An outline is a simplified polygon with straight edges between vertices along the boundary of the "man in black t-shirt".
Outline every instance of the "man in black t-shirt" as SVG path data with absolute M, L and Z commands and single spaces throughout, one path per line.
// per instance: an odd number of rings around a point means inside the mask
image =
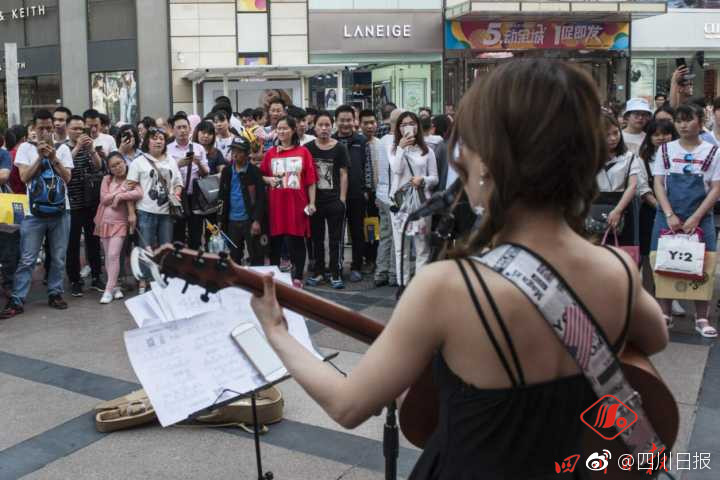
M 344 224 L 348 186 L 348 177 L 349 157 L 346 146 L 331 137 L 332 127 L 332 116 L 327 112 L 319 112 L 316 118 L 315 128 L 317 139 L 305 145 L 313 157 L 317 172 L 316 197 L 316 211 L 310 218 L 315 262 L 313 275 L 305 282 L 311 286 L 317 285 L 325 279 L 325 260 L 324 241 L 326 223 L 328 227 L 331 286 L 336 289 L 344 288 L 342 277 L 342 256 Z
M 372 160 L 364 137 L 354 131 L 354 123 L 355 117 L 354 110 L 349 105 L 342 105 L 335 110 L 337 126 L 337 132 L 333 137 L 347 147 L 349 155 L 348 184 L 347 218 L 350 225 L 350 233 L 352 244 L 352 259 L 350 277 L 350 282 L 358 282 L 362 280 L 363 261 L 365 253 L 364 221 L 366 214 L 368 201 L 373 190 L 373 183 L 374 173 L 372 167 Z M 372 265 L 369 265 L 368 274 L 372 269 Z

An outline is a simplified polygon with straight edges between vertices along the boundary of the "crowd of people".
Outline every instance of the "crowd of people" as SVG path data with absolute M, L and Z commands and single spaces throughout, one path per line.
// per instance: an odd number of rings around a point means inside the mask
M 687 80 L 687 67 L 680 67 L 672 74 L 670 95 L 658 94 L 655 98 L 655 109 L 651 108 L 650 101 L 640 98 L 631 98 L 620 113 L 607 109 L 603 118 L 607 134 L 608 160 L 596 177 L 600 193 L 594 202 L 597 207 L 607 206 L 607 224 L 617 232 L 620 245 L 638 249 L 640 262 L 646 273 L 645 287 L 652 291 L 650 253 L 657 251 L 659 237 L 669 231 L 689 234 L 700 233 L 707 252 L 715 252 L 717 235 L 714 213 L 716 204 L 720 198 L 720 155 L 717 147 L 720 143 L 720 96 L 709 105 L 704 98 L 693 96 L 692 83 Z M 717 337 L 717 331 L 709 322 L 709 301 L 694 301 L 696 331 L 706 337 Z M 658 299 L 668 326 L 673 326 L 672 316 L 686 315 L 680 302 L 670 299 Z
M 139 123 L 111 126 L 108 117 L 92 108 L 77 116 L 65 107 L 36 111 L 30 124 L 12 126 L 0 136 L 0 182 L 4 193 L 27 194 L 27 209 L 17 231 L 2 232 L 2 285 L 8 300 L 0 319 L 22 314 L 36 265 L 44 262 L 49 306 L 62 310 L 69 306 L 63 298 L 66 274 L 72 296 L 81 297 L 88 287 L 101 293 L 100 304 L 122 298 L 132 286 L 127 280 L 130 248 L 137 246 L 153 248 L 175 240 L 208 251 L 213 226 L 218 226 L 235 263 L 249 265 L 277 265 L 290 272 L 295 286 L 327 284 L 336 289 L 344 288 L 346 280 L 357 282 L 370 277 L 376 286 L 397 286 L 428 261 L 430 218 L 413 221 L 401 239 L 406 212 L 395 208 L 399 190 L 410 188 L 423 199 L 447 186 L 447 143 L 452 119 L 423 108 L 418 114 L 385 104 L 379 119 L 375 112 L 341 104 L 332 112 L 298 108 L 279 97 L 268 100 L 266 108 L 233 111 L 229 98 L 220 96 L 206 117 L 178 112 L 169 118 L 143 118 Z M 343 272 L 346 231 L 352 246 L 348 272 Z M 208 193 L 207 180 L 220 192 L 215 198 Z M 198 207 L 201 198 L 210 199 L 215 204 Z M 151 287 L 139 281 L 139 293 Z

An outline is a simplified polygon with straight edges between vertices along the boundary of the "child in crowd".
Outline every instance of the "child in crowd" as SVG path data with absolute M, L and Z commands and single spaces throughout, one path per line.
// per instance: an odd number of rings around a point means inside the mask
M 110 154 L 108 158 L 108 167 L 111 173 L 104 178 L 101 187 L 101 199 L 95 218 L 95 233 L 101 240 L 105 254 L 105 266 L 107 274 L 106 289 L 100 300 L 101 305 L 109 303 L 114 299 L 124 298 L 122 291 L 116 287 L 120 266 L 120 256 L 125 239 L 134 230 L 137 221 L 134 203 L 143 197 L 143 192 L 139 184 L 135 183 L 133 187 L 129 188 L 126 181 L 128 167 L 122 155 L 117 151 Z

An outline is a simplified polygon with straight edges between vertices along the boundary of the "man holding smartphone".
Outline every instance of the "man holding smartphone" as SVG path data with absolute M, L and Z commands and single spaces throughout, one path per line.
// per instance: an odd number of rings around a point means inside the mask
M 170 119 L 175 140 L 167 146 L 167 155 L 175 160 L 179 169 L 184 187 L 184 193 L 187 197 L 186 206 L 190 206 L 194 188 L 193 184 L 195 179 L 209 175 L 209 168 L 205 149 L 201 144 L 190 141 L 190 124 L 186 115 L 178 114 Z M 173 239 L 188 244 L 189 248 L 196 249 L 200 248 L 204 217 L 188 211 L 185 219 L 175 219 Z
M 71 284 L 71 295 L 75 297 L 81 297 L 85 286 L 80 271 L 80 246 L 81 234 L 84 238 L 85 255 L 91 270 L 92 279 L 91 288 L 102 293 L 105 289 L 105 285 L 101 279 L 102 270 L 100 240 L 94 233 L 95 228 L 94 217 L 98 206 L 99 190 L 97 198 L 88 198 L 87 193 L 91 193 L 86 184 L 88 175 L 97 174 L 104 171 L 104 158 L 102 148 L 94 148 L 94 142 L 91 137 L 92 129 L 86 128 L 83 118 L 79 116 L 71 116 L 68 125 L 68 143 L 73 157 L 74 169 L 72 178 L 68 184 L 68 194 L 70 201 L 70 215 L 71 219 L 66 268 L 68 277 Z
M 31 286 L 32 275 L 43 240 L 48 237 L 52 252 L 52 259 L 48 279 L 48 305 L 56 309 L 67 309 L 67 303 L 62 299 L 65 262 L 70 221 L 68 197 L 65 193 L 64 204 L 40 217 L 33 215 L 31 211 L 26 213 L 21 225 L 21 255 L 15 275 L 11 297 L 0 315 L 0 319 L 6 319 L 24 312 L 24 303 Z M 57 149 L 52 146 L 53 123 L 52 114 L 47 110 L 37 110 L 33 117 L 33 127 L 37 137 L 37 142 L 23 142 L 18 149 L 15 159 L 20 178 L 27 186 L 31 187 L 35 178 L 41 175 L 46 174 L 66 184 L 70 181 L 73 164 L 71 152 L 66 145 L 59 145 Z M 32 189 L 28 188 L 28 197 L 31 208 L 38 203 L 38 197 L 33 195 Z
M 107 134 L 103 133 L 102 129 L 101 114 L 96 110 L 90 109 L 84 112 L 83 117 L 85 126 L 88 130 L 88 133 L 93 142 L 95 150 L 99 153 L 103 160 L 113 151 L 117 150 L 117 146 L 114 138 Z

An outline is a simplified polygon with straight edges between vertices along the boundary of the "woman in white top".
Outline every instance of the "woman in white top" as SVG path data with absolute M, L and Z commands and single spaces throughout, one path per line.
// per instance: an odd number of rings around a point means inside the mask
M 137 217 L 137 228 L 139 235 L 140 246 L 154 248 L 162 244 L 172 242 L 173 223 L 170 214 L 170 196 L 174 195 L 180 201 L 183 184 L 182 177 L 174 159 L 166 155 L 167 145 L 167 136 L 161 128 L 151 127 L 144 139 L 142 145 L 143 155 L 135 159 L 130 166 L 127 177 L 129 188 L 133 188 L 135 184 L 140 184 L 143 191 L 143 197 L 136 203 Z M 146 286 L 144 282 L 140 282 L 139 289 L 140 293 L 144 293 Z
M 619 123 L 613 115 L 603 113 L 603 118 L 606 130 L 609 158 L 597 175 L 599 194 L 594 203 L 608 205 L 615 205 L 608 215 L 607 222 L 611 228 L 622 228 L 618 234 L 619 244 L 624 245 L 637 245 L 637 215 L 632 204 L 637 189 L 640 166 L 635 160 L 636 156 L 630 152 L 624 142 Z
M 397 191 L 409 183 L 424 194 L 424 198 L 429 198 L 432 189 L 438 182 L 438 174 L 435 156 L 432 150 L 428 148 L 424 141 L 418 118 L 414 113 L 405 111 L 399 116 L 395 128 L 393 144 L 389 148 L 389 159 L 391 174 L 389 195 L 392 202 Z M 394 243 L 396 254 L 396 270 L 399 284 L 407 283 L 409 279 L 409 252 L 413 243 L 416 255 L 415 268 L 416 273 L 428 260 L 430 251 L 429 239 L 430 229 L 430 218 L 426 217 L 410 223 L 406 231 L 406 239 L 411 241 L 405 243 L 404 253 L 405 259 L 401 257 L 402 244 L 401 239 L 403 228 L 409 212 L 395 208 L 390 209 L 395 211 L 391 215 Z

